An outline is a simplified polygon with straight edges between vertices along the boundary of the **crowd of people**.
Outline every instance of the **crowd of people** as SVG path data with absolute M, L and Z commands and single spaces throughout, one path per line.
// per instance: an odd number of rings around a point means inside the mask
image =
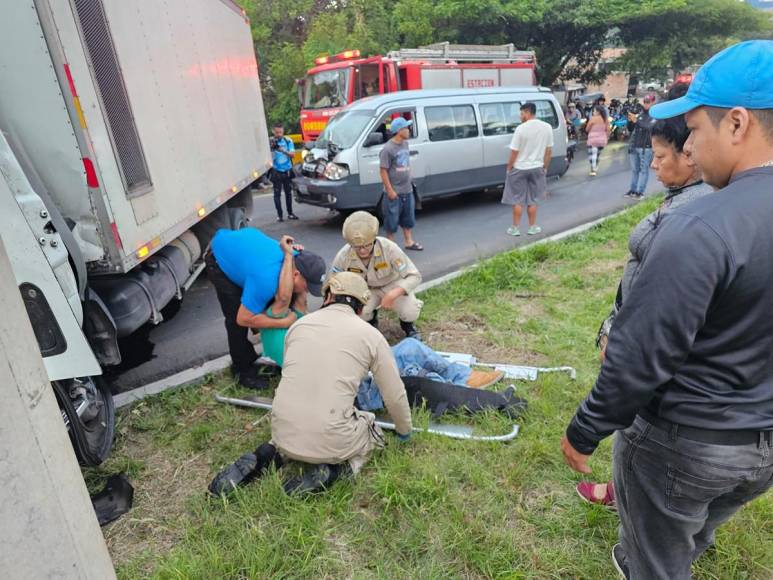
M 630 142 L 631 196 L 643 195 L 650 165 L 667 191 L 661 205 L 634 228 L 629 239 L 630 255 L 611 310 L 597 334 L 602 363 L 597 381 L 569 424 L 560 445 L 567 464 L 579 473 L 590 474 L 589 459 L 601 441 L 614 433 L 613 482 L 579 484 L 576 491 L 586 501 L 617 509 L 620 519 L 620 541 L 612 549 L 613 563 L 624 578 L 689 579 L 691 563 L 714 544 L 716 528 L 773 485 L 773 321 L 767 313 L 773 301 L 773 68 L 773 41 L 750 41 L 726 49 L 705 63 L 690 86 L 675 87 L 663 103 L 645 98 L 636 116 Z M 414 294 L 422 276 L 403 249 L 417 250 L 413 237 L 409 155 L 405 141 L 410 121 L 392 120 L 393 145 L 381 159 L 387 237 L 378 236 L 379 220 L 363 211 L 351 215 L 343 224 L 344 244 L 329 269 L 321 258 L 285 236 L 278 242 L 253 229 L 217 232 L 206 264 L 224 313 L 234 374 L 244 387 L 264 388 L 255 370 L 256 353 L 248 339 L 249 330 L 260 332 L 265 353 L 282 368 L 273 404 L 271 439 L 225 468 L 210 484 L 212 494 L 227 493 L 292 460 L 305 467 L 283 483 L 287 493 L 323 490 L 342 477 L 357 473 L 386 440 L 371 411 L 384 406 L 395 423 L 397 441 L 408 442 L 414 429 L 402 376 L 418 373 L 440 381 L 477 388 L 493 385 L 503 376 L 451 365 L 422 342 L 417 324 L 423 304 Z M 517 236 L 524 204 L 528 210 L 529 234 L 536 233 L 536 198 L 545 191 L 545 169 L 551 158 L 552 131 L 536 118 L 534 107 L 524 102 L 510 149 L 503 203 L 513 206 L 513 225 L 507 233 Z M 609 137 L 610 107 L 597 102 L 586 125 L 592 175 Z M 406 339 L 391 348 L 379 330 L 379 310 L 395 311 Z M 320 310 L 308 312 L 307 292 L 324 299 Z M 403 227 L 404 249 L 390 239 Z M 574 122 L 578 110 L 570 108 L 568 115 Z

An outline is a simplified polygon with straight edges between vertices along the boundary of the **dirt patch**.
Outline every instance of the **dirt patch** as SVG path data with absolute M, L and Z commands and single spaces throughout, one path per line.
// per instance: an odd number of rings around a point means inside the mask
M 147 551 L 157 554 L 165 553 L 180 540 L 186 527 L 180 523 L 187 512 L 187 505 L 191 497 L 202 493 L 212 475 L 208 459 L 203 452 L 181 460 L 153 444 L 150 437 L 132 432 L 122 444 L 122 449 L 118 450 L 123 457 L 143 464 L 142 475 L 134 479 L 134 505 L 130 512 L 103 530 L 108 548 L 115 565 L 120 565 L 130 561 Z
M 616 273 L 621 276 L 625 265 L 625 260 L 617 259 L 608 259 L 604 260 L 598 259 L 591 262 L 582 268 L 580 275 L 583 279 L 589 276 L 594 276 L 611 273 Z

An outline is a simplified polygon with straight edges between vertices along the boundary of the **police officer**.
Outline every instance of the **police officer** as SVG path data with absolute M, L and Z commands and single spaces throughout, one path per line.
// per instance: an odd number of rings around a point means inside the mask
M 211 242 L 211 250 L 205 258 L 208 278 L 215 288 L 224 315 L 233 375 L 243 387 L 259 389 L 265 386 L 259 378 L 253 363 L 258 357 L 248 338 L 249 328 L 261 328 L 258 322 L 268 304 L 277 293 L 281 272 L 292 271 L 293 293 L 309 293 L 321 297 L 321 288 L 326 269 L 324 260 L 319 256 L 295 244 L 293 239 L 288 236 L 282 238 L 281 244 L 254 228 L 245 228 L 237 231 L 219 230 Z
M 278 222 L 283 222 L 283 213 L 281 201 L 282 188 L 285 193 L 285 201 L 289 220 L 295 220 L 300 219 L 293 213 L 292 202 L 292 158 L 294 151 L 294 145 L 291 139 L 284 136 L 284 127 L 280 122 L 273 126 L 272 153 L 272 164 L 271 179 L 274 191 L 274 200 Z
M 358 211 L 349 216 L 345 221 L 343 227 L 343 236 L 347 243 L 337 254 L 332 265 L 331 273 L 350 272 L 363 276 L 372 295 L 363 308 L 362 317 L 377 328 L 377 309 L 382 308 L 394 310 L 398 315 L 401 327 L 408 337 L 421 339 L 414 322 L 418 319 L 423 304 L 413 293 L 422 280 L 420 272 L 397 244 L 383 237 L 377 236 L 379 228 L 378 219 L 365 211 Z
M 407 395 L 391 349 L 383 336 L 359 317 L 371 294 L 361 276 L 346 271 L 330 275 L 323 286 L 325 300 L 322 308 L 294 323 L 287 332 L 282 377 L 273 401 L 271 442 L 262 444 L 256 451 L 245 454 L 215 477 L 209 489 L 215 495 L 229 491 L 261 476 L 270 465 L 281 466 L 285 458 L 305 463 L 303 474 L 284 482 L 287 493 L 325 489 L 343 475 L 357 474 L 375 449 L 384 447 L 385 438 L 372 413 L 359 410 L 353 406 L 361 381 L 371 371 L 401 441 L 408 440 L 413 429 Z

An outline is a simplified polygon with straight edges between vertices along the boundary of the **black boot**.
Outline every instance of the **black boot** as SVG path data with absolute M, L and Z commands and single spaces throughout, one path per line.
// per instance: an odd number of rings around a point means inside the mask
M 242 370 L 238 370 L 232 367 L 232 373 L 234 377 L 241 386 L 253 390 L 262 390 L 269 387 L 269 376 L 259 373 L 258 367 L 252 366 L 247 369 Z
M 408 322 L 400 320 L 400 327 L 405 333 L 407 338 L 413 338 L 417 340 L 421 340 L 421 335 L 413 322 Z
M 329 464 L 305 465 L 301 474 L 284 482 L 283 487 L 286 493 L 290 495 L 297 493 L 317 493 L 325 490 L 332 486 L 337 480 L 352 473 L 349 463 L 346 462 L 341 464 Z
M 378 329 L 379 325 L 378 320 L 378 312 L 376 309 L 373 313 L 373 317 L 368 321 L 369 324 L 375 328 Z
M 263 475 L 272 464 L 278 469 L 282 464 L 282 460 L 274 446 L 269 443 L 263 443 L 254 452 L 246 453 L 219 473 L 211 482 L 208 489 L 210 493 L 215 496 L 229 493 L 238 487 L 243 487 L 255 479 Z

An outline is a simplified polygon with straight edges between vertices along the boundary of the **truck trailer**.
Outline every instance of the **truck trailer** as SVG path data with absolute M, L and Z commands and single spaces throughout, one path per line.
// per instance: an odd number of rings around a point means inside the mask
M 244 227 L 252 211 L 251 185 L 269 169 L 271 154 L 249 21 L 241 7 L 228 0 L 20 0 L 0 6 L 0 235 L 7 250 L 51 380 L 81 463 L 96 465 L 106 458 L 112 444 L 113 407 L 110 389 L 100 377 L 103 368 L 121 363 L 118 338 L 128 336 L 144 325 L 161 323 L 165 305 L 180 298 L 204 268 L 202 257 L 215 230 Z

